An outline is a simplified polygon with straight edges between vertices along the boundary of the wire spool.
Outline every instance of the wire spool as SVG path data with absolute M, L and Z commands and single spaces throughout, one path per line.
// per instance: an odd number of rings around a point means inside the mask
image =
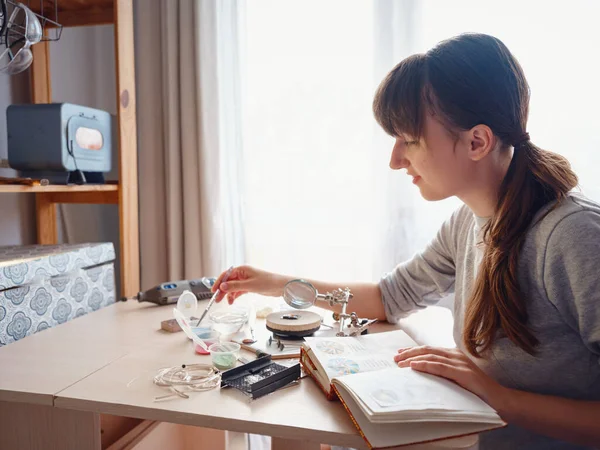
M 266 328 L 270 331 L 280 336 L 301 337 L 310 336 L 320 328 L 322 319 L 320 315 L 316 313 L 308 311 L 294 311 L 280 311 L 269 314 L 266 318 Z
M 213 389 L 220 386 L 221 378 L 221 373 L 211 365 L 205 364 L 191 364 L 172 367 L 161 368 L 154 377 L 154 383 L 159 386 L 168 388 L 172 393 L 166 395 L 155 397 L 155 401 L 165 400 L 177 396 L 183 398 L 189 398 L 185 391 L 205 391 Z

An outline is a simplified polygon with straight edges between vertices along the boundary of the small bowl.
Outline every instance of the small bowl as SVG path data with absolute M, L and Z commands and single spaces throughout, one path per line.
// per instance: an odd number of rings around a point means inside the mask
M 240 350 L 240 345 L 232 342 L 226 342 L 222 343 L 217 343 L 213 344 L 208 348 L 211 355 L 213 365 L 220 370 L 227 370 L 235 367 Z
M 219 332 L 223 335 L 229 335 L 238 332 L 247 321 L 249 316 L 249 311 L 241 308 L 228 308 L 215 312 L 209 315 L 210 318 L 213 323 L 213 329 Z
M 213 344 L 220 342 L 220 334 L 218 331 L 207 329 L 202 329 L 195 333 L 199 338 L 203 340 L 208 348 Z M 194 348 L 195 352 L 202 355 L 207 355 L 211 353 L 203 349 L 202 347 L 195 343 L 193 343 Z

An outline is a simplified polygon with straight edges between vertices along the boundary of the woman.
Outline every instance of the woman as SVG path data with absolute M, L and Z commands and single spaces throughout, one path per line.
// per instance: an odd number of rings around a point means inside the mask
M 446 221 L 436 236 L 423 252 L 399 266 L 377 283 L 356 284 L 312 282 L 320 292 L 348 285 L 354 294 L 354 308 L 360 316 L 396 320 L 414 310 L 436 303 L 443 295 L 454 291 L 455 339 L 458 349 L 424 348 L 400 349 L 395 359 L 398 365 L 449 378 L 482 398 L 498 411 L 509 426 L 481 435 L 480 449 L 573 449 L 600 446 L 600 277 L 595 273 L 600 261 L 600 206 L 572 192 L 578 181 L 565 158 L 534 146 L 526 130 L 530 92 L 521 67 L 503 43 L 494 37 L 480 34 L 465 34 L 441 43 L 425 54 L 413 55 L 396 66 L 381 83 L 373 103 L 375 117 L 384 130 L 395 138 L 390 164 L 391 169 L 405 169 L 425 199 L 433 201 L 457 195 L 465 204 Z M 226 283 L 216 282 L 231 303 L 246 291 L 280 297 L 284 284 L 292 278 L 246 266 L 235 269 Z

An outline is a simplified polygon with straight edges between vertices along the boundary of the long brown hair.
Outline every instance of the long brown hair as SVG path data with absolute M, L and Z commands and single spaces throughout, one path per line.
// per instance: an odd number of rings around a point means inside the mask
M 538 342 L 528 325 L 527 303 L 518 281 L 518 261 L 525 237 L 535 215 L 544 205 L 562 200 L 579 182 L 565 157 L 534 146 L 526 132 L 530 92 L 521 66 L 503 43 L 493 36 L 469 33 L 442 42 L 426 53 L 414 55 L 400 62 L 380 84 L 373 103 L 373 109 L 376 120 L 389 135 L 396 136 L 405 133 L 419 139 L 423 136 L 425 114 L 432 113 L 440 116 L 450 131 L 467 130 L 479 124 L 487 124 L 505 147 L 514 146 L 514 154 L 498 193 L 498 201 L 494 214 L 483 229 L 483 241 L 486 246 L 473 291 L 466 307 L 463 339 L 467 350 L 479 358 L 494 342 L 500 331 L 513 343 L 532 355 Z

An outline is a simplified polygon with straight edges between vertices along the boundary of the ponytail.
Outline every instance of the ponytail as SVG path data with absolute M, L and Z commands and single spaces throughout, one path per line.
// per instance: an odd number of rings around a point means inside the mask
M 516 146 L 514 154 L 505 178 L 500 188 L 498 202 L 494 215 L 483 229 L 483 241 L 486 247 L 471 298 L 467 304 L 463 337 L 466 348 L 473 355 L 479 357 L 492 345 L 496 338 L 497 331 L 501 330 L 510 341 L 528 353 L 533 354 L 538 341 L 528 326 L 527 303 L 518 284 L 518 261 L 527 231 L 532 224 L 533 217 L 543 206 L 553 201 L 561 201 L 579 182 L 565 157 L 541 149 L 530 142 L 528 138 Z

